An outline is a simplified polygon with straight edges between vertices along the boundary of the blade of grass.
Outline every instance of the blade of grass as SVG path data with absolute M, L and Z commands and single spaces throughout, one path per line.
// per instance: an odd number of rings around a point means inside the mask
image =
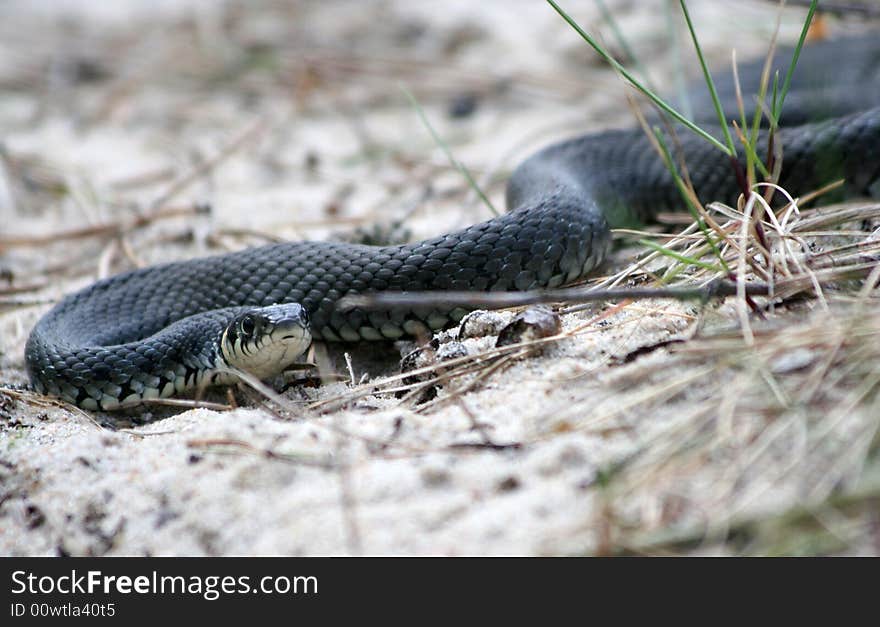
M 761 118 L 764 114 L 764 106 L 766 92 L 776 48 L 778 35 L 781 24 L 782 12 L 781 10 L 784 6 L 784 0 L 780 0 L 779 10 L 776 16 L 776 22 L 761 75 L 756 98 L 757 106 L 754 113 L 748 141 L 752 152 L 756 154 L 757 141 Z M 753 184 L 755 180 L 754 175 L 753 163 L 749 161 L 747 174 L 749 183 Z M 774 76 L 774 91 L 778 78 L 778 72 Z M 743 119 L 743 130 L 749 128 Z
M 710 95 L 728 148 L 727 154 L 732 157 L 736 157 L 736 152 L 735 145 L 729 131 L 728 125 L 712 78 L 707 65 L 696 35 L 685 0 L 680 0 L 680 5 L 697 54 Z
M 781 114 L 783 104 L 790 86 L 791 80 L 811 23 L 818 4 L 818 0 L 812 0 L 797 44 L 794 51 L 793 57 L 785 76 L 778 100 L 774 98 L 772 109 L 773 118 L 772 124 L 776 125 Z
M 500 214 L 479 186 L 467 168 L 454 157 L 448 146 L 442 139 L 430 123 L 425 114 L 423 109 L 413 94 L 405 87 L 401 85 L 400 88 L 407 98 L 419 117 L 424 126 L 426 127 L 435 142 L 443 151 L 452 166 L 456 169 L 464 176 L 471 188 L 480 198 L 485 205 L 495 216 L 499 216 Z
M 665 20 L 668 44 L 672 51 L 673 67 L 673 76 L 675 87 L 675 91 L 679 105 L 684 114 L 689 118 L 693 116 L 693 112 L 688 96 L 681 52 L 680 39 L 678 35 L 677 24 L 673 17 L 673 8 L 674 0 L 665 0 L 663 7 L 663 11 Z
M 725 272 L 726 270 L 720 266 L 711 264 L 683 255 L 654 242 L 649 240 L 639 239 L 638 243 L 654 250 L 665 256 L 675 259 L 680 262 L 696 266 L 715 272 Z
M 572 18 L 553 0 L 547 0 L 548 4 L 611 66 L 634 87 L 650 99 L 655 105 L 696 134 L 732 158 L 734 154 L 729 147 L 720 142 L 713 136 L 685 117 L 639 81 L 618 62 L 596 41 L 578 25 L 576 21 Z
M 766 167 L 757 154 L 755 147 L 755 142 L 750 140 L 745 134 L 744 130 L 749 128 L 743 99 L 737 64 L 736 50 L 732 50 L 732 73 L 733 77 L 738 111 L 740 118 L 740 123 L 738 126 L 735 120 L 731 120 L 737 137 L 746 150 L 746 178 L 751 188 L 755 181 L 754 170 L 757 165 L 765 177 L 769 177 L 769 173 Z
M 625 38 L 612 14 L 603 0 L 593 0 L 598 8 L 604 21 L 609 27 L 614 35 L 615 39 L 627 57 L 632 60 L 635 67 L 644 79 L 646 84 L 654 91 L 655 86 L 647 70 Z
M 747 154 L 748 163 L 747 174 L 749 181 L 753 180 L 753 174 L 748 168 L 757 167 L 766 180 L 770 180 L 770 173 L 756 152 L 754 144 L 749 141 L 736 122 L 734 122 L 734 128 L 737 135 Z
M 677 187 L 681 195 L 684 199 L 688 210 L 698 225 L 711 249 L 725 271 L 729 272 L 730 270 L 710 235 L 709 231 L 704 221 L 686 188 L 684 182 L 678 172 L 662 133 L 659 127 L 654 127 L 654 134 L 661 149 L 665 165 L 672 176 Z

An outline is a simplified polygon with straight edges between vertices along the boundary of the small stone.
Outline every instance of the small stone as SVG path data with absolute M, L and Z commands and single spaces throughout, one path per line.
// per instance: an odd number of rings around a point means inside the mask
M 500 331 L 496 343 L 497 347 L 527 342 L 556 335 L 561 331 L 561 320 L 558 314 L 549 307 L 544 305 L 538 305 L 526 309 L 515 316 L 513 320 Z
M 497 335 L 511 320 L 511 314 L 508 313 L 477 310 L 472 312 L 463 318 L 460 325 L 457 339 L 462 340 L 472 338 L 478 338 Z
M 422 470 L 421 474 L 421 478 L 425 486 L 430 487 L 441 487 L 450 483 L 451 479 L 451 476 L 448 470 L 444 468 L 430 467 Z
M 497 490 L 500 492 L 508 492 L 513 491 L 521 487 L 521 481 L 515 476 L 511 475 L 506 477 L 497 483 Z
M 470 353 L 462 342 L 453 341 L 440 345 L 436 352 L 436 358 L 441 361 L 445 361 L 465 357 Z
M 477 94 L 472 92 L 466 92 L 456 95 L 451 101 L 448 108 L 448 113 L 451 118 L 458 119 L 469 117 L 476 111 L 479 101 Z

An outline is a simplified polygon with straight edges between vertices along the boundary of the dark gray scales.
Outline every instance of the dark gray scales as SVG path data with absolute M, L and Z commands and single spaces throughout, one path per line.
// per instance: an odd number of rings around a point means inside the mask
M 457 320 L 464 311 L 439 308 L 400 308 L 390 311 L 336 310 L 336 302 L 347 294 L 376 291 L 525 290 L 563 285 L 586 275 L 604 260 L 610 243 L 609 225 L 648 219 L 658 212 L 680 208 L 681 200 L 670 176 L 640 128 L 587 135 L 547 147 L 518 166 L 508 185 L 508 214 L 429 240 L 401 246 L 375 247 L 323 242 L 292 242 L 139 270 L 104 280 L 66 298 L 37 323 L 26 345 L 26 364 L 35 388 L 79 402 L 88 394 L 82 387 L 108 384 L 102 395 L 168 382 L 166 375 L 176 369 L 192 370 L 213 359 L 212 338 L 227 313 L 204 313 L 234 307 L 299 302 L 310 314 L 313 337 L 334 341 L 394 339 L 445 326 Z M 804 50 L 785 108 L 784 128 L 780 136 L 785 152 L 781 184 L 794 195 L 813 190 L 841 177 L 847 180 L 839 196 L 877 194 L 880 177 L 880 37 L 875 35 L 813 45 Z M 727 156 L 684 130 L 677 135 L 699 197 L 733 203 L 740 192 Z M 763 61 L 741 65 L 740 75 L 747 94 L 755 92 Z M 717 79 L 729 114 L 733 114 L 731 80 L 727 77 Z M 703 95 L 693 99 L 702 121 L 715 116 Z M 792 51 L 780 49 L 775 58 L 788 61 Z

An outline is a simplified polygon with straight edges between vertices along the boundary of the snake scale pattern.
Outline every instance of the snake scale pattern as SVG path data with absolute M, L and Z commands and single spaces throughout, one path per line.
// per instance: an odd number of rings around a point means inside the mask
M 235 319 L 254 326 L 247 309 L 283 303 L 300 303 L 310 319 L 311 336 L 328 341 L 388 340 L 443 328 L 463 317 L 465 310 L 444 308 L 399 308 L 387 311 L 337 310 L 337 301 L 346 294 L 386 290 L 526 290 L 563 285 L 585 276 L 604 260 L 610 245 L 609 226 L 649 219 L 659 211 L 680 208 L 681 200 L 670 176 L 640 128 L 587 135 L 547 147 L 518 166 L 507 186 L 508 213 L 455 232 L 416 243 L 381 247 L 322 242 L 292 242 L 244 250 L 230 254 L 159 265 L 110 277 L 64 298 L 37 323 L 26 345 L 26 364 L 34 389 L 91 409 L 112 409 L 148 398 L 173 395 L 206 382 L 218 382 L 219 338 Z M 844 177 L 839 196 L 878 195 L 880 180 L 880 35 L 870 35 L 808 45 L 803 51 L 786 104 L 780 137 L 785 150 L 781 184 L 795 195 Z M 699 198 L 733 202 L 740 191 L 727 156 L 690 132 L 677 135 Z M 762 61 L 740 67 L 744 94 L 756 93 Z M 721 78 L 718 90 L 731 113 L 732 82 Z M 704 95 L 692 101 L 700 121 L 711 111 Z M 776 59 L 790 60 L 792 51 L 779 49 Z

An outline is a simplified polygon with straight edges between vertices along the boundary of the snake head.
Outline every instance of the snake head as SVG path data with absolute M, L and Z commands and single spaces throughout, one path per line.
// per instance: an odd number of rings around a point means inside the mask
M 303 354 L 311 342 L 308 313 L 301 305 L 294 303 L 249 308 L 238 313 L 224 329 L 220 344 L 220 355 L 227 366 L 248 372 L 260 378 L 268 378 L 279 373 Z

